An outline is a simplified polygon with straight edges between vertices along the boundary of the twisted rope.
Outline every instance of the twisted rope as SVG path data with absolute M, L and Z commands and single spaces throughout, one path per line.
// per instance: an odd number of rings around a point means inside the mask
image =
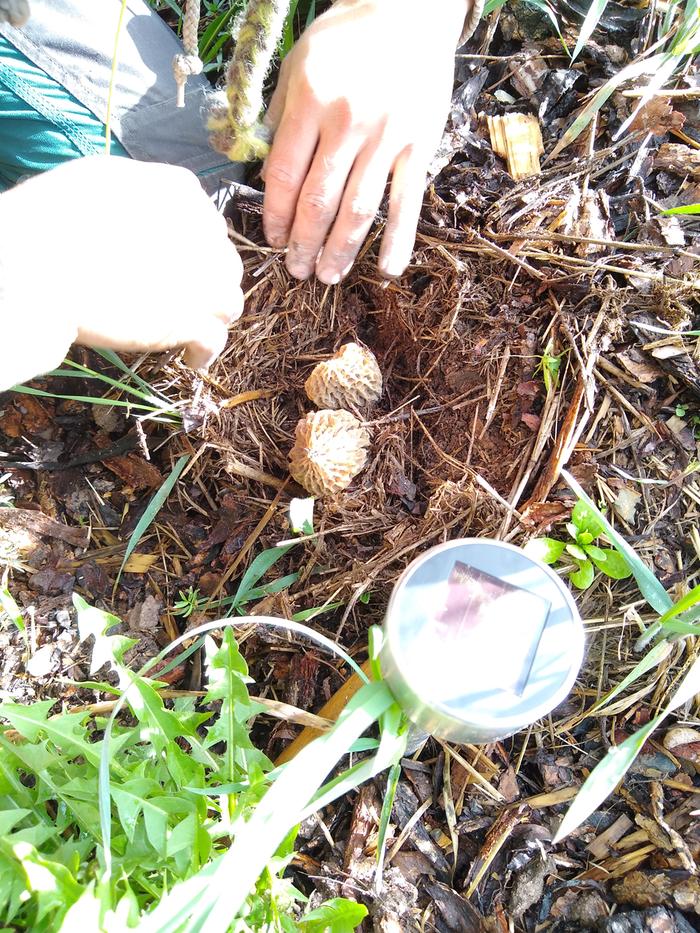
M 263 158 L 268 154 L 271 140 L 271 133 L 260 121 L 263 105 L 263 84 L 283 28 L 289 0 L 249 0 L 244 21 L 241 25 L 234 54 L 227 68 L 225 98 L 219 98 L 210 109 L 208 127 L 211 132 L 210 146 L 233 161 L 245 162 Z
M 182 109 L 185 105 L 185 89 L 188 76 L 200 74 L 203 68 L 203 64 L 198 54 L 198 33 L 200 17 L 201 0 L 187 0 L 186 10 L 183 21 L 183 52 L 175 55 L 172 65 L 173 73 L 177 87 L 177 93 L 176 106 Z

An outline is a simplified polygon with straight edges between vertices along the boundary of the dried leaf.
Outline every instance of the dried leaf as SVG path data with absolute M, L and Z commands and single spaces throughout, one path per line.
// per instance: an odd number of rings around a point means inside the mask
M 639 131 L 648 132 L 658 136 L 662 136 L 669 132 L 682 129 L 686 120 L 684 114 L 674 110 L 670 99 L 656 96 L 645 103 L 639 110 L 629 126 L 629 131 Z
M 631 872 L 613 884 L 613 894 L 618 902 L 628 904 L 638 908 L 646 908 L 656 906 L 665 906 L 694 913 L 700 915 L 700 879 L 681 872 L 658 872 L 637 870 Z

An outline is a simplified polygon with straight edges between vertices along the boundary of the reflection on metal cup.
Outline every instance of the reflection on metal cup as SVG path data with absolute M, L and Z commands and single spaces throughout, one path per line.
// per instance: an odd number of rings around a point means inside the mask
M 434 547 L 410 564 L 396 583 L 386 612 L 381 662 L 384 677 L 409 718 L 419 728 L 434 735 L 457 742 L 486 743 L 509 736 L 546 715 L 566 697 L 574 683 L 582 661 L 584 641 L 582 623 L 571 593 L 555 572 L 512 545 L 488 539 L 460 539 Z

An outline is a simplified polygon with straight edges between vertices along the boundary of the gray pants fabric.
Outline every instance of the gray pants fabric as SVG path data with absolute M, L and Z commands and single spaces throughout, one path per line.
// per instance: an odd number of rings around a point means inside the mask
M 213 89 L 203 75 L 190 77 L 187 83 L 185 108 L 176 108 L 176 87 L 172 72 L 172 58 L 183 49 L 177 37 L 143 0 L 127 0 L 117 51 L 117 67 L 111 107 L 111 125 L 114 135 L 133 159 L 159 161 L 185 166 L 197 174 L 205 188 L 211 192 L 218 190 L 224 180 L 240 180 L 243 167 L 225 161 L 222 156 L 209 148 L 204 123 L 204 114 L 207 94 Z M 31 18 L 20 29 L 0 23 L 0 33 L 34 64 L 62 85 L 102 122 L 106 121 L 109 86 L 122 0 L 31 0 Z

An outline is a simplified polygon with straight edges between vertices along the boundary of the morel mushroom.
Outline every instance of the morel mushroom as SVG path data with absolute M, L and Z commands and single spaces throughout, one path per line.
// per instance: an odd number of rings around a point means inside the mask
M 370 437 L 368 431 L 359 420 L 347 411 L 321 410 L 307 415 L 297 423 L 295 443 L 289 455 L 290 472 L 294 479 L 314 496 L 321 496 L 338 492 L 346 488 L 365 465 Z
M 351 342 L 344 345 L 328 360 L 320 363 L 315 367 L 305 384 L 306 394 L 318 407 L 328 409 L 348 407 L 360 407 L 377 401 L 382 394 L 382 375 L 375 357 L 371 352 L 355 343 Z

